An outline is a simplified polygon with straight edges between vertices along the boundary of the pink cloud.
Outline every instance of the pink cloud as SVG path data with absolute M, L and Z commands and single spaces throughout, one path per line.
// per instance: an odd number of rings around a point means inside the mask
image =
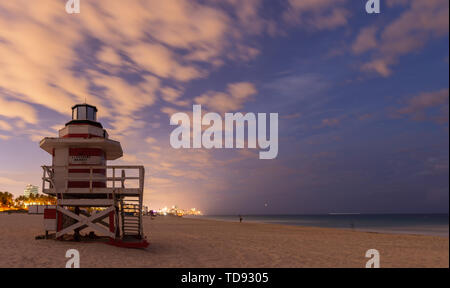
M 401 56 L 413 52 L 417 51 L 427 44 L 430 39 L 441 37 L 448 35 L 449 17 L 449 1 L 445 0 L 414 0 L 406 2 L 397 0 L 388 2 L 389 6 L 398 5 L 408 5 L 408 9 L 381 30 L 377 39 L 376 34 L 376 29 L 371 26 L 362 28 L 353 44 L 352 49 L 355 54 L 372 51 L 372 60 L 362 65 L 362 69 L 368 71 L 373 71 L 384 77 L 388 77 L 392 72 L 391 66 L 395 65 Z
M 322 120 L 322 126 L 325 127 L 335 127 L 339 125 L 341 121 L 341 119 L 337 118 L 327 118 Z
M 171 104 L 186 106 L 188 102 L 159 84 L 159 80 L 169 80 L 177 82 L 177 89 L 182 90 L 184 83 L 204 77 L 228 61 L 249 61 L 259 55 L 259 50 L 247 44 L 246 35 L 264 32 L 258 25 L 265 26 L 265 20 L 259 16 L 259 0 L 253 0 L 244 3 L 230 0 L 229 4 L 235 7 L 237 22 L 223 9 L 213 3 L 186 0 L 148 1 L 84 1 L 82 13 L 73 17 L 66 14 L 59 0 L 48 0 L 32 9 L 22 9 L 30 4 L 26 0 L 0 2 L 0 27 L 9 27 L 0 31 L 0 54 L 0 88 L 9 91 L 13 98 L 1 99 L 0 115 L 10 118 L 18 117 L 28 123 L 37 124 L 39 118 L 31 104 L 36 104 L 68 116 L 70 105 L 87 100 L 98 107 L 103 117 L 108 118 L 112 115 L 137 115 L 137 111 L 154 104 L 158 98 Z M 105 74 L 99 71 L 88 70 L 80 75 L 73 71 L 80 58 L 77 48 L 85 46 L 87 37 L 95 38 L 104 45 L 94 53 L 97 67 L 110 72 Z M 120 74 L 124 69 L 146 75 L 139 84 L 127 82 Z M 121 133 L 132 123 L 139 120 L 136 116 L 132 116 L 137 119 L 114 121 L 115 131 Z M 101 86 L 106 93 L 93 93 L 91 86 Z M 242 25 L 251 24 L 252 29 L 243 29 Z M 27 111 L 20 113 L 13 111 Z
M 246 82 L 235 83 L 229 84 L 227 88 L 227 92 L 209 91 L 202 95 L 198 97 L 196 97 L 194 101 L 198 104 L 204 105 L 210 109 L 215 112 L 231 112 L 236 111 L 242 108 L 245 102 L 249 101 L 257 92 L 257 91 L 253 84 Z
M 407 116 L 417 121 L 424 121 L 429 120 L 434 121 L 441 124 L 448 123 L 449 109 L 449 88 L 437 91 L 429 92 L 422 93 L 413 97 L 407 101 L 406 105 L 396 111 L 397 115 L 402 116 Z M 432 114 L 437 116 L 429 116 L 429 110 L 434 108 L 438 110 L 438 112 Z
M 293 25 L 300 25 L 307 29 L 326 30 L 331 30 L 344 25 L 348 24 L 348 18 L 351 16 L 349 11 L 345 9 L 343 4 L 345 4 L 347 0 L 288 0 L 289 5 L 287 11 L 284 12 L 284 20 Z
M 377 45 L 377 41 L 376 37 L 377 27 L 373 26 L 369 26 L 369 27 L 362 28 L 360 32 L 352 46 L 352 51 L 356 54 L 360 54 L 372 49 L 376 47 Z

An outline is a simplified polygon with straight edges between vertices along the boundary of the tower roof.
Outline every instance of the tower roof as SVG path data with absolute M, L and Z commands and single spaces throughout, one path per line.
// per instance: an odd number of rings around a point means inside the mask
M 86 104 L 77 104 L 72 107 L 72 119 L 70 122 L 66 123 L 66 126 L 72 124 L 87 124 L 95 126 L 102 128 L 102 125 L 98 122 L 97 121 L 97 113 L 98 109 L 94 106 L 89 104 L 84 103 Z
M 93 108 L 95 111 L 96 112 L 98 111 L 97 107 L 86 103 L 82 104 L 77 104 L 71 107 L 73 108 L 71 108 L 72 110 L 78 107 L 82 107 L 84 106 Z

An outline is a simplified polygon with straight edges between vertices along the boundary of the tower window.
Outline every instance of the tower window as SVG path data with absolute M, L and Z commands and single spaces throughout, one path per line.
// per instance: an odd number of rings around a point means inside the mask
M 86 106 L 79 106 L 77 109 L 77 120 L 84 120 L 88 119 L 86 117 L 87 112 L 86 114 Z
M 86 104 L 78 104 L 80 105 L 75 105 L 72 109 L 72 120 L 84 120 L 97 121 L 96 117 L 97 107 Z
M 87 119 L 92 121 L 96 121 L 95 116 L 95 112 L 93 107 L 91 107 L 87 106 Z

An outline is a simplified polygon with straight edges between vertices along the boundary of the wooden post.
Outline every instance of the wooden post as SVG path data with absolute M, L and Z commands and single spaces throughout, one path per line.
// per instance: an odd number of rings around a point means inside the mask
M 139 178 L 140 186 L 139 205 L 139 214 L 140 212 L 139 219 L 140 226 L 139 229 L 139 233 L 142 238 L 143 236 L 143 218 L 142 214 L 143 198 L 144 183 L 145 171 L 144 167 L 140 167 L 139 170 Z
M 121 182 L 121 187 L 124 188 L 125 188 L 124 181 L 125 183 L 125 171 L 126 170 L 122 169 Z
M 57 223 L 57 232 L 61 231 L 63 228 L 63 214 L 57 209 L 56 217 Z M 60 240 L 63 238 L 61 237 L 58 239 Z
M 74 231 L 74 240 L 76 241 L 80 241 L 80 229 L 78 228 L 77 227 Z M 79 206 L 75 206 L 75 213 L 76 215 L 80 215 L 80 210 Z
M 112 234 L 113 232 L 115 236 L 116 235 L 115 228 L 115 211 L 111 211 L 109 214 L 109 229 Z M 110 238 L 111 240 L 115 240 L 111 237 Z
M 68 186 L 69 176 L 68 170 L 69 172 L 68 166 L 65 166 L 65 173 L 66 171 L 65 176 L 66 176 L 65 179 L 66 177 L 65 182 L 65 191 L 67 194 L 68 190 Z
M 90 183 L 89 187 L 90 189 L 90 193 L 92 193 L 92 178 L 93 174 L 92 176 L 93 169 L 92 171 L 92 166 L 90 166 L 90 175 L 89 179 L 90 177 L 89 183 Z
M 113 185 L 113 190 L 115 187 L 115 169 L 113 166 L 112 170 L 114 171 L 112 171 Z
M 43 170 L 42 185 L 42 193 L 44 192 L 45 186 L 46 171 L 45 166 L 43 166 Z

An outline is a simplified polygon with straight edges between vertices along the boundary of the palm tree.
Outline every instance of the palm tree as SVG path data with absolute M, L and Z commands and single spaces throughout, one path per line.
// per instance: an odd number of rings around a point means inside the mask
M 11 193 L 7 192 L 0 192 L 0 206 L 7 207 L 9 208 L 10 207 L 13 205 L 13 195 Z

